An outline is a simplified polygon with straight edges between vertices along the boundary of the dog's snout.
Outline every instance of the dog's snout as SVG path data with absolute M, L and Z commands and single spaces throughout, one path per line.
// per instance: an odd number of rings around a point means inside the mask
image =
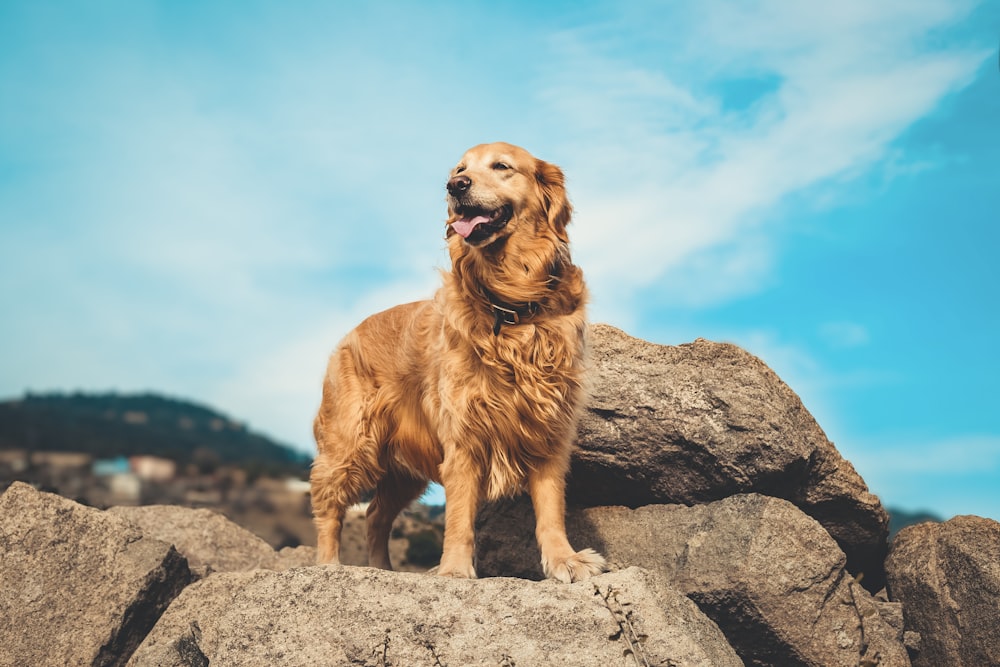
M 472 182 L 470 178 L 464 175 L 458 175 L 449 180 L 446 186 L 448 192 L 453 196 L 458 196 L 468 191 L 472 184 Z

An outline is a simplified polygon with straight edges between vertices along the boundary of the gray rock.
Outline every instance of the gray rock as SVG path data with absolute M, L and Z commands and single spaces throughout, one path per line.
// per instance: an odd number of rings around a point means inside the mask
M 316 553 L 316 548 L 312 546 L 301 545 L 296 547 L 284 547 L 278 553 L 278 559 L 273 569 L 280 570 L 284 570 L 299 567 L 315 566 L 317 558 Z
M 569 502 L 582 507 L 710 502 L 739 493 L 754 492 L 788 499 L 821 523 L 846 553 L 850 572 L 864 575 L 863 583 L 873 593 L 883 587 L 888 515 L 849 462 L 843 459 L 796 395 L 765 363 L 736 346 L 701 340 L 681 346 L 663 346 L 636 339 L 609 325 L 594 325 L 591 330 L 593 367 L 592 398 L 579 426 L 579 450 L 575 453 L 568 488 Z
M 139 526 L 146 535 L 173 545 L 187 560 L 191 569 L 200 578 L 214 572 L 243 571 L 263 568 L 276 569 L 278 554 L 267 542 L 221 515 L 207 509 L 194 509 L 176 506 L 154 505 L 137 507 L 131 506 L 112 507 L 108 512 L 125 517 Z
M 244 667 L 296 665 L 321 666 L 359 665 L 404 667 L 434 666 L 469 667 L 474 665 L 607 667 L 626 664 L 726 666 L 742 664 L 717 628 L 692 602 L 650 573 L 634 568 L 571 585 L 509 579 L 463 580 L 346 566 L 322 566 L 270 572 L 216 574 L 189 587 L 172 605 L 128 664 L 161 667 L 236 663 Z
M 186 562 L 170 545 L 142 535 L 139 528 L 124 518 L 84 506 L 52 494 L 39 492 L 25 484 L 15 482 L 0 498 L 0 665 L 21 667 L 29 665 L 123 665 L 170 602 L 191 579 Z
M 891 622 L 898 619 L 899 604 L 877 602 L 845 572 L 845 556 L 822 526 L 787 501 L 759 495 L 741 495 L 697 506 L 662 505 L 637 508 L 611 507 L 569 510 L 566 525 L 572 546 L 597 548 L 616 566 L 637 566 L 657 572 L 693 600 L 717 623 L 747 665 L 801 665 L 857 667 L 877 658 L 881 667 L 910 664 L 902 640 L 902 628 L 893 628 Z M 484 508 L 477 525 L 477 571 L 483 576 L 541 577 L 530 502 L 524 498 Z
M 1000 522 L 973 516 L 960 516 L 943 523 L 926 523 L 904 528 L 895 539 L 886 565 L 891 598 L 902 602 L 907 631 L 919 633 L 919 650 L 912 663 L 918 667 L 1000 665 Z

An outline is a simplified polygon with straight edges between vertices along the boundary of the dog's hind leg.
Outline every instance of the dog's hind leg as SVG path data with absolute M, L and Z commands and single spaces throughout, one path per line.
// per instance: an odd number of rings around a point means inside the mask
M 347 452 L 321 452 L 314 461 L 310 475 L 311 489 L 311 500 L 317 533 L 317 563 L 339 563 L 340 540 L 344 517 L 348 507 L 360 500 L 363 493 L 375 487 L 377 481 L 383 474 L 375 456 L 363 455 L 375 451 L 375 446 L 361 446 Z M 345 453 L 354 457 L 345 459 Z
M 347 507 L 356 501 L 361 490 L 356 480 L 357 474 L 352 474 L 349 465 L 339 465 L 330 460 L 329 456 L 320 454 L 313 463 L 310 476 L 311 488 L 311 500 L 315 524 L 317 528 L 317 563 L 340 563 L 340 541 L 343 522 Z
M 405 473 L 390 469 L 376 487 L 375 495 L 367 510 L 366 526 L 369 566 L 388 570 L 392 569 L 388 549 L 388 544 L 393 522 L 397 515 L 422 493 L 427 485 L 427 481 L 417 479 Z

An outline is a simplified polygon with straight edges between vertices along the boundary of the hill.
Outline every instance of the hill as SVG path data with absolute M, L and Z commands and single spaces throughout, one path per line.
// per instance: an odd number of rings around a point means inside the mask
M 275 475 L 282 474 L 303 475 L 308 468 L 309 457 L 265 436 L 248 431 L 245 425 L 205 406 L 153 394 L 116 394 L 55 393 L 38 395 L 29 393 L 23 399 L 0 402 L 0 449 L 22 449 L 30 451 L 70 451 L 87 453 L 96 458 L 113 458 L 121 456 L 150 455 L 171 459 L 183 466 L 191 464 L 204 468 L 222 464 L 234 465 Z
M 927 522 L 936 523 L 940 523 L 944 521 L 940 516 L 928 511 L 912 511 L 890 507 L 886 507 L 889 514 L 889 539 L 891 540 L 904 528 L 909 526 Z

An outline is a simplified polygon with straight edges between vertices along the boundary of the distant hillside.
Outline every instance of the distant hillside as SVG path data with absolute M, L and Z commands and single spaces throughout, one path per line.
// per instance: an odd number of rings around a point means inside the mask
M 248 431 L 243 424 L 204 406 L 152 394 L 27 394 L 23 399 L 0 402 L 0 449 L 26 449 L 32 451 L 70 451 L 88 453 L 99 459 L 142 454 L 169 458 L 181 464 L 209 465 L 234 464 L 270 473 L 303 474 L 310 463 L 308 457 L 268 438 Z
M 891 507 L 886 509 L 889 514 L 890 540 L 902 529 L 909 526 L 927 522 L 939 523 L 943 521 L 942 518 L 932 513 L 925 511 L 912 512 Z

